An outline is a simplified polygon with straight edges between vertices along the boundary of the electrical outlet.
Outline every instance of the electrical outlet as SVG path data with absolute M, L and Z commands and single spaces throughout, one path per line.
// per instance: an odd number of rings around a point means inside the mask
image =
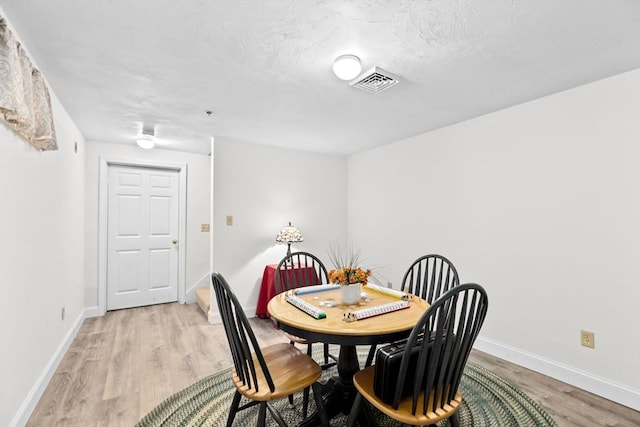
M 581 345 L 585 347 L 591 348 L 595 348 L 594 333 L 595 332 L 581 330 Z

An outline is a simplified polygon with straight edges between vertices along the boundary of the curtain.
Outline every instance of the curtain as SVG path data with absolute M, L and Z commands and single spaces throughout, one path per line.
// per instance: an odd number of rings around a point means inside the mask
M 17 133 L 34 146 L 41 150 L 58 150 L 53 121 L 50 97 L 46 83 L 41 73 L 33 67 L 31 61 L 23 48 L 8 28 L 5 20 L 0 17 L 0 117 Z
M 32 74 L 33 102 L 33 112 L 34 110 L 33 120 L 34 134 L 30 141 L 33 145 L 42 150 L 57 150 L 58 148 L 54 128 L 50 97 L 46 84 L 42 75 L 37 69 L 33 69 Z

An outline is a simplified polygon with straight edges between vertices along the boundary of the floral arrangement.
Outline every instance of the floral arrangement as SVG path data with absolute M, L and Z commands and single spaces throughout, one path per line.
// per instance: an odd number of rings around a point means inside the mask
M 352 284 L 359 283 L 366 285 L 369 277 L 372 273 L 370 269 L 365 269 L 358 266 L 360 255 L 360 251 L 354 252 L 350 250 L 348 255 L 344 256 L 338 247 L 330 247 L 329 254 L 330 259 L 335 268 L 328 272 L 330 282 L 344 286 Z
M 329 271 L 329 280 L 333 283 L 343 285 L 348 285 L 358 283 L 365 285 L 367 284 L 368 278 L 371 273 L 371 270 L 365 270 L 361 268 L 356 268 L 346 267 Z

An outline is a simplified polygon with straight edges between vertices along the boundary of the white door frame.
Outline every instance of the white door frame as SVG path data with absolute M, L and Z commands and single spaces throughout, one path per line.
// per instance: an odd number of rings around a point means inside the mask
M 187 163 L 173 163 L 150 161 L 142 161 L 110 158 L 100 156 L 99 194 L 99 208 L 98 265 L 98 313 L 103 316 L 106 312 L 107 288 L 107 241 L 108 197 L 108 174 L 110 166 L 128 166 L 142 168 L 150 168 L 177 171 L 179 176 L 179 220 L 178 231 L 179 235 L 178 274 L 178 302 L 184 304 L 186 300 L 186 187 Z

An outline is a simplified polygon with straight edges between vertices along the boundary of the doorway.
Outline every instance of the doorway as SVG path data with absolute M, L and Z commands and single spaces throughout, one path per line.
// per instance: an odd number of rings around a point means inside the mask
M 108 310 L 118 309 L 177 301 L 185 303 L 185 283 L 184 279 L 185 253 L 184 247 L 186 202 L 186 165 L 175 165 L 118 161 L 101 159 L 100 184 L 100 214 L 99 310 L 103 314 Z

